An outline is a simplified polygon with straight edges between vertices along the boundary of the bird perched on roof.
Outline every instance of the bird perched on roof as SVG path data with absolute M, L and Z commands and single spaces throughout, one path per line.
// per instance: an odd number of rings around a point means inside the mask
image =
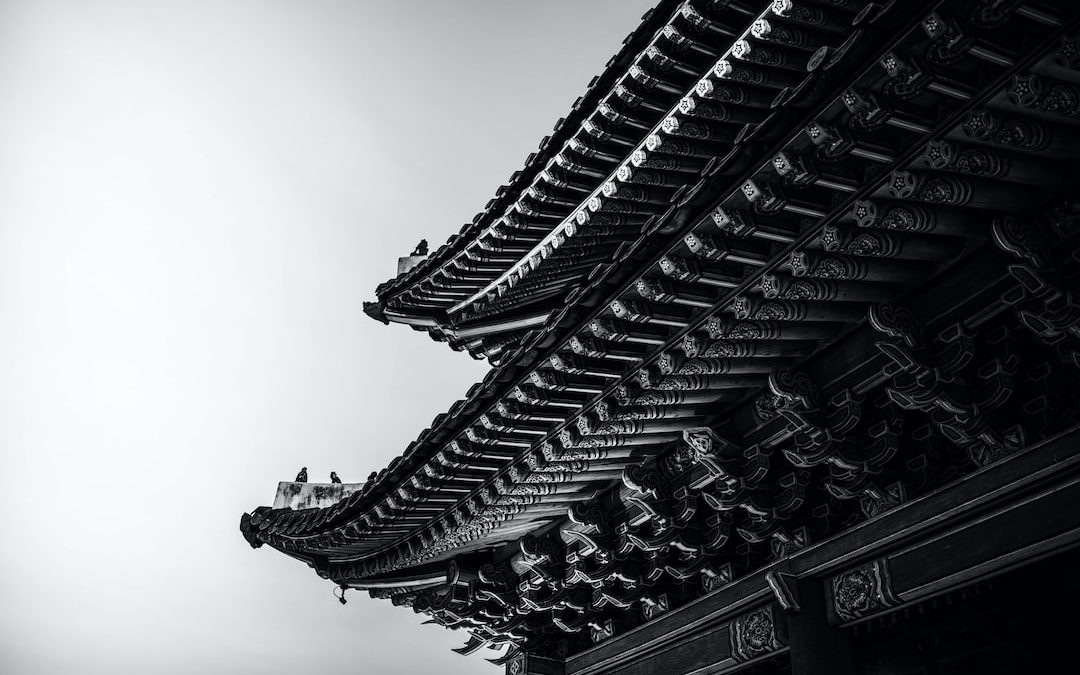
M 332 483 L 342 483 L 342 482 L 338 476 L 335 471 L 331 471 L 330 474 L 330 478 Z
M 425 256 L 429 253 L 428 243 L 426 239 L 421 239 L 421 240 L 411 254 L 411 256 Z
M 307 471 L 306 467 L 302 467 L 302 468 L 296 477 L 295 482 L 302 483 L 306 483 L 308 479 Z

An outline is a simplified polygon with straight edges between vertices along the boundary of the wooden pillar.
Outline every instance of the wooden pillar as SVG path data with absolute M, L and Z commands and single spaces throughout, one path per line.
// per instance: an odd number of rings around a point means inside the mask
M 506 675 L 565 675 L 565 661 L 557 659 L 542 657 L 527 653 L 522 653 L 506 664 Z
M 846 632 L 828 623 L 826 580 L 818 578 L 808 578 L 797 581 L 798 610 L 789 611 L 787 625 L 791 675 L 855 675 L 853 651 Z

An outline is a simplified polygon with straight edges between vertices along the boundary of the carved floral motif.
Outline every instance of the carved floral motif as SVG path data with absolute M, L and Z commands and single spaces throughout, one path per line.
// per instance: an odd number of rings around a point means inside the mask
M 880 559 L 851 569 L 832 577 L 831 584 L 834 612 L 843 621 L 852 621 L 884 609 L 900 604 L 893 592 L 889 575 L 887 561 Z
M 733 620 L 730 625 L 730 636 L 732 656 L 739 661 L 746 661 L 781 648 L 783 644 L 777 635 L 775 623 L 771 607 L 765 607 L 742 615 Z

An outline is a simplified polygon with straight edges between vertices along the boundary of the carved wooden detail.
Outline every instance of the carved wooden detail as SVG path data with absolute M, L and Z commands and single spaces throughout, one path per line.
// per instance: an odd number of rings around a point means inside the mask
M 833 611 L 838 619 L 844 622 L 853 621 L 898 605 L 900 601 L 895 596 L 889 574 L 887 560 L 878 559 L 841 572 L 832 577 L 829 584 L 831 591 Z
M 379 316 L 423 323 L 431 336 L 502 364 L 350 500 L 313 514 L 272 508 L 245 515 L 240 528 L 251 545 L 266 543 L 310 562 L 319 575 L 340 584 L 447 566 L 446 582 L 372 592 L 470 634 L 460 653 L 507 644 L 506 672 L 531 672 L 530 655 L 558 660 L 612 641 L 711 592 L 721 599 L 732 583 L 872 519 L 1076 424 L 1075 367 L 1080 365 L 1080 307 L 1076 301 L 1080 209 L 1062 199 L 1077 151 L 1077 40 L 1053 7 L 1008 1 L 946 2 L 922 17 L 902 3 L 778 2 L 759 8 L 745 2 L 681 4 L 637 36 L 524 170 L 462 235 L 379 293 Z M 833 610 L 840 623 L 860 620 L 896 606 L 885 561 L 876 560 L 828 577 Z M 742 663 L 785 648 L 782 619 L 771 606 L 744 613 L 730 623 L 732 656 Z M 879 30 L 878 19 L 906 16 L 911 30 Z M 785 611 L 797 611 L 798 598 L 773 588 Z M 889 302 L 910 297 L 914 312 Z M 883 55 L 864 74 L 866 55 Z
M 747 661 L 780 649 L 785 645 L 777 632 L 777 619 L 774 615 L 772 606 L 771 605 L 743 614 L 731 621 L 730 626 L 730 639 L 732 656 L 738 661 Z
M 1077 235 L 1080 231 L 1077 204 L 1069 202 L 1058 205 L 1045 214 L 1041 221 L 1024 222 L 1011 218 L 999 218 L 994 221 L 992 230 L 995 244 L 1020 262 L 1008 266 L 1008 272 L 1019 284 L 1018 292 L 1005 298 L 1005 302 L 1014 307 L 1021 323 L 1041 341 L 1053 347 L 1060 360 L 1069 365 L 1080 367 L 1080 305 L 1074 297 L 1075 277 L 1066 270 L 1080 249 Z

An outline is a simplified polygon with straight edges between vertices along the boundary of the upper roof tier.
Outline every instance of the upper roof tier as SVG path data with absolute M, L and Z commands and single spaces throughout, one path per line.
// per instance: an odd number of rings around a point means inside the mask
M 768 40 L 770 32 L 791 30 L 781 23 L 795 8 L 790 1 L 778 0 L 771 5 L 773 23 L 761 16 L 761 3 L 742 0 L 711 0 L 691 3 L 668 0 L 646 14 L 641 23 L 553 131 L 476 217 L 425 259 L 377 287 L 378 302 L 365 303 L 365 311 L 378 320 L 409 324 L 472 354 L 498 361 L 509 345 L 521 341 L 525 333 L 542 326 L 573 289 L 581 285 L 598 264 L 615 259 L 618 248 L 637 238 L 684 197 L 689 179 L 725 164 L 738 140 L 770 114 L 771 100 L 753 102 L 735 114 L 717 103 L 731 100 L 720 81 L 760 78 L 764 73 L 751 69 L 754 39 Z M 792 73 L 782 85 L 797 83 L 802 77 Z M 684 175 L 674 180 L 657 169 Z M 697 157 L 707 147 L 711 161 Z M 769 73 L 770 87 L 776 84 L 776 73 Z

